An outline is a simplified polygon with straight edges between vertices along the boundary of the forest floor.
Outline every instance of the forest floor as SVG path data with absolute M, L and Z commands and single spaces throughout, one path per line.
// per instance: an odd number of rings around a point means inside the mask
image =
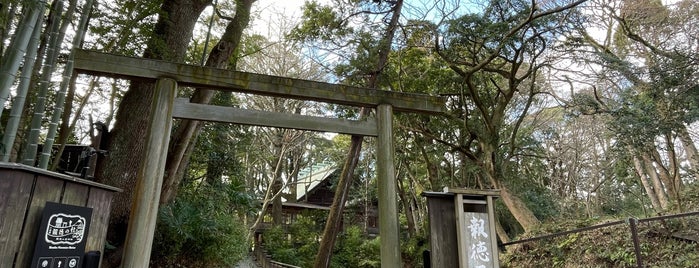
M 639 267 L 638 263 L 639 259 L 643 267 L 697 267 L 699 263 L 699 245 L 696 240 L 699 229 L 699 214 L 684 217 L 649 221 L 643 220 L 636 225 L 637 231 L 638 247 L 635 247 L 629 218 L 604 219 L 570 220 L 544 224 L 536 234 L 527 234 L 519 238 L 534 237 L 606 223 L 618 223 L 613 225 L 519 244 L 509 245 L 500 257 L 502 267 Z M 699 211 L 698 208 L 690 211 Z

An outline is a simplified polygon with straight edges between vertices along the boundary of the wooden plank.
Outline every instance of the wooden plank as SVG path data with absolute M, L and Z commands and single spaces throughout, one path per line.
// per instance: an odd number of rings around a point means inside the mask
M 90 190 L 88 200 L 86 206 L 92 208 L 93 208 L 91 222 L 85 248 L 86 252 L 93 251 L 99 251 L 104 253 L 104 248 L 109 220 L 111 205 L 111 201 L 113 196 L 113 192 L 93 187 Z
M 494 212 L 494 203 L 495 197 L 490 194 L 487 198 L 487 214 L 489 219 L 490 239 L 490 251 L 492 254 L 493 267 L 500 267 L 499 262 L 499 251 L 497 245 L 497 235 L 496 228 L 495 223 L 496 225 L 496 220 Z
M 177 88 L 177 81 L 167 78 L 162 78 L 157 82 L 149 116 L 149 124 L 145 140 L 145 160 L 137 175 L 131 214 L 128 226 L 122 261 L 122 268 L 135 268 L 148 267 L 156 224 L 157 215 L 166 159 L 172 124 L 172 114 Z
M 78 206 L 85 206 L 87 200 L 89 188 L 88 186 L 70 182 L 66 182 L 63 195 L 61 202 L 63 204 Z
M 63 180 L 42 176 L 37 176 L 30 205 L 25 222 L 24 230 L 22 233 L 20 249 L 19 254 L 18 254 L 15 267 L 29 267 L 31 264 L 35 241 L 39 227 L 43 209 L 47 201 L 56 202 L 60 201 L 62 189 L 64 184 Z
M 445 109 L 445 101 L 442 97 L 420 94 L 378 90 L 312 81 L 211 68 L 142 58 L 127 57 L 85 50 L 75 50 L 75 63 L 74 68 L 77 72 L 103 76 L 120 77 L 130 79 L 155 79 L 166 77 L 176 80 L 180 86 L 202 87 L 264 95 L 334 103 L 353 106 L 368 107 L 376 107 L 380 104 L 390 104 L 396 111 L 434 114 L 443 113 Z
M 455 226 L 456 226 L 457 248 L 459 263 L 458 268 L 469 268 L 469 257 L 467 253 L 469 249 L 467 246 L 467 241 L 466 237 L 467 232 L 466 228 L 467 224 L 464 215 L 464 202 L 462 194 L 455 194 L 455 204 L 454 211 L 456 223 Z
M 458 194 L 463 194 L 463 195 L 480 197 L 487 196 L 499 196 L 500 194 L 500 190 L 498 189 L 482 189 L 484 190 L 476 189 L 454 188 L 445 188 L 445 192 L 448 192 Z
M 20 170 L 21 171 L 32 174 L 48 176 L 53 177 L 57 179 L 65 181 L 69 181 L 86 185 L 94 187 L 97 187 L 116 192 L 121 192 L 122 190 L 118 188 L 111 186 L 97 183 L 93 181 L 86 180 L 71 176 L 38 168 L 16 163 L 0 162 L 0 169 Z
M 362 121 L 319 117 L 294 114 L 288 114 L 272 112 L 241 109 L 237 108 L 191 103 L 185 98 L 178 98 L 175 102 L 175 109 L 172 116 L 176 118 L 240 124 L 246 125 L 265 126 L 336 133 L 367 136 L 377 136 L 377 131 L 376 119 L 372 118 Z
M 429 234 L 430 248 L 430 259 L 431 267 L 458 267 L 458 251 L 457 232 L 455 212 L 455 196 L 450 194 L 440 194 L 423 194 L 427 199 L 430 236 Z
M 10 170 L 1 170 L 0 175 L 0 267 L 12 267 L 15 256 L 19 249 L 21 232 L 34 178 L 31 174 Z

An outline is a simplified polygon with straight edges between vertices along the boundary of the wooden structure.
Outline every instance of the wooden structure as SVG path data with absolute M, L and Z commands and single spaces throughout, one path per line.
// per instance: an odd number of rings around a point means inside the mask
M 423 196 L 427 197 L 430 232 L 430 267 L 489 268 L 495 268 L 499 267 L 497 240 L 495 229 L 494 200 L 499 194 L 499 190 L 445 189 L 445 192 L 424 192 Z
M 298 217 L 310 211 L 324 211 L 327 213 L 330 209 L 330 207 L 311 204 L 306 203 L 286 202 L 282 202 L 282 227 L 286 228 L 292 224 L 296 221 Z M 261 223 L 256 231 L 256 236 L 261 242 L 262 234 L 263 232 L 273 227 L 273 222 L 271 214 L 271 205 L 267 207 L 266 215 L 263 218 Z
M 295 186 L 296 190 L 295 202 L 312 204 L 322 206 L 331 207 L 335 194 L 332 185 L 336 183 L 340 174 L 340 168 L 334 163 L 323 162 L 312 165 L 308 168 L 304 169 L 299 172 L 298 179 Z
M 85 251 L 102 251 L 104 247 L 112 197 L 119 189 L 70 176 L 19 164 L 1 162 L 0 170 L 0 267 L 14 267 L 21 268 L 30 266 L 35 243 L 43 208 L 47 202 L 52 202 L 93 208 L 91 223 L 86 243 Z
M 56 172 L 82 178 L 82 179 L 93 180 L 95 161 L 98 154 L 104 154 L 104 151 L 95 150 L 94 147 L 88 145 L 66 144 L 63 149 L 60 157 L 57 157 L 55 161 L 59 161 L 56 168 Z M 58 152 L 59 145 L 53 145 L 52 155 L 56 155 Z M 44 144 L 39 144 L 37 151 L 41 152 Z M 38 156 L 36 160 L 38 161 Z
M 435 114 L 444 112 L 444 101 L 441 97 L 377 90 L 288 78 L 240 72 L 154 60 L 113 55 L 76 49 L 74 71 L 81 73 L 130 79 L 155 80 L 156 86 L 149 119 L 150 124 L 146 140 L 146 160 L 138 174 L 134 200 L 125 245 L 122 267 L 147 267 L 150 256 L 170 132 L 172 122 L 172 118 L 188 119 L 330 132 L 377 137 L 377 167 L 382 267 L 400 267 L 399 229 L 393 154 L 393 111 L 412 112 Z M 361 121 L 265 112 L 191 103 L 186 99 L 175 99 L 178 86 L 190 86 L 253 94 L 324 102 L 376 109 L 376 117 Z
M 313 165 L 308 169 L 301 170 L 296 185 L 296 196 L 287 196 L 287 198 L 296 198 L 282 203 L 282 207 L 283 225 L 293 224 L 296 220 L 297 216 L 309 211 L 329 211 L 332 204 L 335 193 L 333 185 L 339 180 L 340 170 L 335 164 L 327 163 L 321 163 Z M 344 210 L 344 215 L 341 226 L 347 225 L 364 225 L 366 234 L 374 236 L 378 235 L 377 204 L 374 200 L 352 199 L 346 201 L 347 205 Z M 261 225 L 261 229 L 268 229 L 272 224 L 271 211 L 273 207 L 267 206 L 267 215 Z M 323 231 L 322 228 L 317 231 Z

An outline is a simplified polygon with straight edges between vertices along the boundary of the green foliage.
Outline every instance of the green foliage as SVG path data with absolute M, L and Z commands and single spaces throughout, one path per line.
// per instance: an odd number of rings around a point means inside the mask
M 275 226 L 265 231 L 263 237 L 265 243 L 263 247 L 267 250 L 273 260 L 280 262 L 303 267 L 312 267 L 315 255 L 318 251 L 320 235 L 324 222 L 325 213 L 321 212 L 307 212 L 297 216 L 295 220 L 288 228 L 288 234 L 283 226 Z
M 525 202 L 536 216 L 541 220 L 551 219 L 560 214 L 559 211 L 559 207 L 554 197 L 549 189 L 540 186 L 536 184 L 530 184 L 529 189 L 522 191 L 520 195 Z
M 115 53 L 132 56 L 140 55 L 143 53 L 147 41 L 153 33 L 153 29 L 157 16 L 158 10 L 162 4 L 163 0 L 151 1 L 118 0 L 114 1 L 101 2 L 94 11 L 89 26 L 89 31 L 99 37 L 93 39 L 91 44 L 86 44 L 86 47 L 103 49 L 106 52 Z
M 281 226 L 272 227 L 271 229 L 266 230 L 263 237 L 266 242 L 264 247 L 275 261 L 303 267 L 312 267 L 315 256 L 318 251 L 320 235 L 323 227 L 318 224 L 323 222 L 319 220 L 323 215 L 315 215 L 308 214 L 301 216 L 289 227 L 288 235 Z M 331 262 L 331 267 L 345 267 L 368 268 L 380 267 L 379 239 L 367 239 L 361 228 L 354 225 L 350 225 L 338 236 Z
M 418 233 L 414 236 L 413 236 L 406 240 L 402 238 L 401 245 L 401 250 L 402 260 L 404 264 L 404 267 L 422 267 L 423 263 L 423 251 L 431 249 L 428 243 L 429 237 L 426 237 L 427 234 L 423 233 Z M 428 226 L 424 226 L 426 230 Z
M 250 251 L 246 240 L 248 231 L 235 210 L 245 211 L 245 204 L 251 204 L 251 199 L 247 195 L 234 185 L 220 185 L 219 187 L 203 186 L 195 190 L 187 188 L 178 197 L 175 202 L 160 208 L 153 250 L 152 262 L 156 265 L 169 266 L 186 263 L 188 267 L 229 267 L 244 257 Z
M 332 6 L 324 6 L 315 1 L 307 1 L 303 9 L 303 21 L 292 33 L 292 38 L 302 40 L 312 39 L 331 40 L 336 37 L 343 37 L 351 33 L 350 29 L 346 27 L 347 22 L 342 19 L 338 13 L 334 10 Z
M 367 239 L 360 227 L 356 226 L 348 226 L 340 236 L 331 261 L 331 267 L 346 267 L 369 268 L 380 267 L 379 239 Z

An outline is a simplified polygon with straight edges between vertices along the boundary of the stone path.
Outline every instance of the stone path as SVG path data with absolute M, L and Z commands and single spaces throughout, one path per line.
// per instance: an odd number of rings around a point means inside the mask
M 240 261 L 240 262 L 233 266 L 233 268 L 260 268 L 254 260 L 252 256 L 247 256 L 246 258 Z

